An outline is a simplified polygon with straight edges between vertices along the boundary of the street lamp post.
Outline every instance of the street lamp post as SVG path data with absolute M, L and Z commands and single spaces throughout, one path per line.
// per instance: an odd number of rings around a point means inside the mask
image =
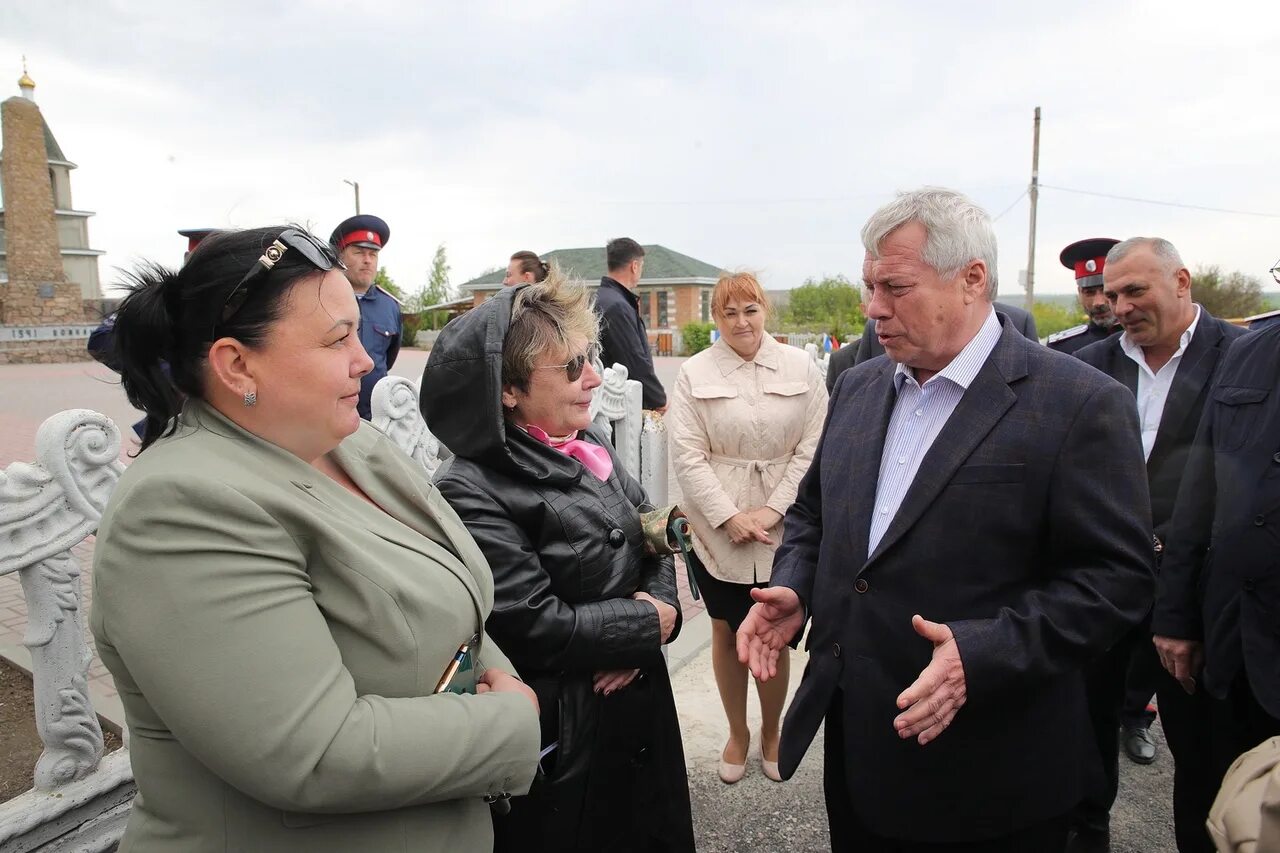
M 356 214 L 360 215 L 360 196 L 359 183 L 347 179 L 343 179 L 345 184 L 346 183 L 353 187 L 354 192 L 355 208 Z

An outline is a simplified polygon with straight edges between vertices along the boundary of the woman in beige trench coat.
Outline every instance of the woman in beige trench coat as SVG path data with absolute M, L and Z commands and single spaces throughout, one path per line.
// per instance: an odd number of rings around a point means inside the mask
M 809 466 L 820 435 L 828 396 L 817 366 L 804 351 L 777 342 L 763 329 L 768 315 L 768 301 L 755 276 L 745 272 L 722 275 L 712 294 L 712 313 L 721 337 L 708 349 L 690 358 L 681 368 L 667 419 L 672 462 L 684 497 L 682 505 L 696 533 L 695 559 L 690 567 L 702 591 L 713 626 L 713 669 L 729 725 L 729 738 L 721 757 L 719 776 L 729 785 L 744 776 L 750 738 L 746 718 L 747 668 L 737 660 L 734 634 L 751 605 L 750 588 L 766 586 L 785 515 Z M 778 677 L 757 686 L 762 712 L 760 752 L 763 773 L 776 782 L 779 725 L 788 682 L 785 658 L 781 658 Z

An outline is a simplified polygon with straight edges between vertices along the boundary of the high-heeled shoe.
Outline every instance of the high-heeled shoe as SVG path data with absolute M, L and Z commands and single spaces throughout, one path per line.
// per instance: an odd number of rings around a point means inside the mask
M 718 770 L 718 774 L 721 781 L 726 784 L 734 784 L 738 782 L 745 776 L 746 768 L 746 763 L 745 758 L 742 764 L 733 764 L 724 760 L 723 751 Z M 747 751 L 749 754 L 749 742 L 748 740 Z
M 763 749 L 764 739 L 761 734 L 761 756 L 760 760 L 762 772 L 766 777 L 775 782 L 782 782 L 783 780 L 780 774 L 778 762 L 765 759 Z

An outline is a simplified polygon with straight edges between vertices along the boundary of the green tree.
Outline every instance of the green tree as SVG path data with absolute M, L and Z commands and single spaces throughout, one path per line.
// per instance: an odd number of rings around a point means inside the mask
M 1267 304 L 1262 292 L 1262 284 L 1258 278 L 1236 271 L 1224 273 L 1218 265 L 1199 266 L 1192 275 L 1191 290 L 1192 298 L 1211 314 L 1222 319 L 1241 318 L 1263 312 Z
M 844 275 L 825 276 L 819 280 L 811 278 L 790 292 L 789 303 L 782 322 L 795 329 L 813 332 L 826 332 L 840 339 L 848 335 L 861 333 L 866 321 L 858 292 Z
M 691 356 L 711 346 L 710 334 L 715 327 L 715 323 L 706 323 L 692 322 L 685 325 L 682 329 L 682 338 L 684 349 L 684 355 Z
M 1038 334 L 1042 337 L 1046 337 L 1060 331 L 1087 322 L 1085 317 L 1077 302 L 1066 306 L 1055 302 L 1037 301 L 1033 304 L 1032 311 Z
M 452 290 L 449 279 L 450 267 L 447 258 L 446 244 L 440 243 L 436 249 L 426 285 L 419 294 L 420 300 L 419 309 L 447 301 L 452 297 Z M 448 319 L 448 312 L 436 311 L 429 314 L 424 320 L 423 325 L 428 328 L 440 329 Z

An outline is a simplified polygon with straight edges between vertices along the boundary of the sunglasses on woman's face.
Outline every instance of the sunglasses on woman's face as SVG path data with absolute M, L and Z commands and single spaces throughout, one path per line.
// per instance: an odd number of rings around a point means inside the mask
M 252 285 L 264 278 L 289 250 L 294 250 L 318 270 L 345 269 L 345 265 L 339 260 L 332 247 L 307 232 L 291 228 L 283 231 L 265 251 L 250 270 L 230 292 L 224 302 L 218 326 L 223 325 L 240 310 L 250 294 Z
M 589 362 L 593 364 L 600 358 L 600 344 L 592 343 L 588 347 L 585 353 L 576 356 L 568 362 L 561 364 L 540 366 L 533 369 L 565 369 L 568 382 L 575 382 L 580 378 L 585 366 Z

